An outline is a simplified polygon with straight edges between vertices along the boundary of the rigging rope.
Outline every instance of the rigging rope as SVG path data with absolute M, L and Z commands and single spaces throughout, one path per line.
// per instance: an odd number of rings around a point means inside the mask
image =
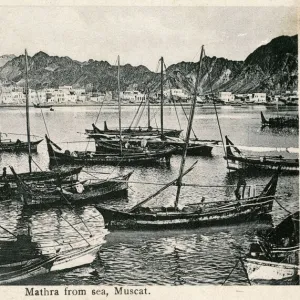
M 173 100 L 173 96 L 171 90 L 171 86 L 170 81 L 168 76 L 170 76 L 167 73 L 167 69 L 165 64 L 164 62 L 164 66 L 166 75 L 166 79 L 169 87 L 170 93 L 170 100 L 172 101 L 175 111 L 176 115 L 180 130 L 182 130 L 182 129 L 180 121 L 177 110 L 174 99 Z
M 102 110 L 103 104 L 104 106 L 105 99 L 103 100 L 101 105 L 97 116 L 95 121 L 95 125 L 97 123 L 99 116 Z M 89 147 L 90 140 L 89 138 L 84 152 L 86 153 L 87 151 L 88 145 Z
M 216 115 L 218 125 L 221 138 L 223 146 L 224 153 L 226 158 L 227 158 L 225 146 L 222 132 L 221 128 L 217 111 L 215 101 L 215 97 L 213 96 L 213 102 L 214 108 Z M 208 74 L 209 83 L 210 87 L 211 94 L 213 95 L 212 84 L 211 79 L 210 73 L 208 69 L 207 64 L 204 63 L 205 66 Z M 204 57 L 206 57 L 206 54 L 204 49 Z M 226 159 L 227 163 L 227 168 L 228 166 L 228 159 Z
M 180 106 L 181 104 L 182 111 L 183 111 L 185 116 L 188 122 L 188 117 L 184 108 L 181 101 L 179 99 Z M 193 129 L 192 127 L 193 136 L 194 134 L 195 139 L 198 139 Z

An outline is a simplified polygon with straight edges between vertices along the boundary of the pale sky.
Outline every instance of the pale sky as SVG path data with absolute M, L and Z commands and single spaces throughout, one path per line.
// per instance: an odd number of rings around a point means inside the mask
M 166 66 L 182 61 L 197 61 L 201 45 L 204 44 L 208 56 L 223 57 L 234 60 L 243 60 L 260 45 L 268 43 L 272 39 L 281 35 L 295 35 L 297 31 L 297 20 L 296 9 L 291 7 L 125 7 L 0 7 L 0 55 L 7 54 L 21 55 L 26 47 L 30 56 L 41 50 L 51 55 L 67 56 L 80 61 L 85 61 L 89 59 L 105 60 L 114 65 L 118 54 L 121 58 L 121 64 L 129 63 L 136 66 L 142 64 L 155 71 L 159 57 L 164 56 Z

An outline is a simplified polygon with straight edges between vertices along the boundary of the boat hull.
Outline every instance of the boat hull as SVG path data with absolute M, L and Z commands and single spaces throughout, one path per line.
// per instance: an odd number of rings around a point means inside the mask
M 262 171 L 273 171 L 281 169 L 281 173 L 298 174 L 299 172 L 299 159 L 287 159 L 280 156 L 246 156 L 231 142 L 227 136 L 225 136 L 226 142 L 226 154 L 224 158 L 227 162 L 227 168 L 230 170 L 246 170 L 251 172 Z M 232 149 L 235 151 L 233 153 Z
M 257 220 L 258 218 L 270 220 L 270 215 L 267 214 L 272 211 L 273 200 L 269 199 L 266 201 L 260 201 L 257 204 L 257 200 L 253 199 L 251 204 L 238 206 L 232 205 L 230 209 L 225 211 L 215 211 L 212 213 L 178 213 L 174 212 L 158 213 L 146 213 L 142 214 L 136 213 L 131 213 L 109 209 L 100 206 L 96 206 L 97 210 L 100 212 L 104 219 L 105 227 L 109 229 L 129 229 L 136 230 L 159 229 L 193 228 L 198 227 L 204 227 L 218 225 L 226 225 Z
M 153 129 L 149 130 L 148 128 L 143 127 L 140 128 L 122 128 L 122 135 L 127 136 L 135 137 L 140 136 L 159 136 L 161 135 L 161 131 L 157 129 Z M 94 129 L 92 130 L 86 129 L 86 132 L 90 138 L 98 138 L 102 136 L 103 135 L 120 135 L 120 130 L 108 130 L 110 129 L 102 130 L 98 129 L 97 127 L 93 125 Z M 175 137 L 179 137 L 182 130 L 168 129 L 164 129 L 163 134 L 165 135 L 163 136 Z
M 24 203 L 24 207 L 31 208 L 36 208 L 60 206 L 69 204 L 76 205 L 80 205 L 85 204 L 88 202 L 99 202 L 110 197 L 123 196 L 127 196 L 128 184 L 128 180 L 132 173 L 126 175 L 115 179 L 107 180 L 97 183 L 92 183 L 87 185 L 83 185 L 84 189 L 82 193 L 77 193 L 74 186 L 71 194 L 66 194 L 61 191 L 57 191 L 56 188 L 51 187 L 53 191 L 51 195 L 49 192 L 49 188 L 46 187 L 46 192 L 48 189 L 48 194 L 43 194 L 44 187 L 39 188 L 35 187 L 35 192 L 33 191 L 30 196 L 26 198 L 26 191 L 24 191 L 24 195 L 21 195 L 21 199 L 22 199 Z
M 39 181 L 46 181 L 57 180 L 58 177 L 62 179 L 70 177 L 77 179 L 78 174 L 82 171 L 82 167 L 78 167 L 74 168 L 75 167 L 71 168 L 67 169 L 69 170 L 50 171 L 46 171 L 27 173 L 19 173 L 18 176 L 21 180 L 27 182 L 27 183 Z M 11 183 L 15 183 L 17 178 L 13 175 L 8 174 L 5 178 L 5 179 L 0 178 L 0 183 L 10 182 Z
M 211 156 L 211 151 L 212 153 L 213 146 L 207 145 L 203 143 L 199 142 L 198 144 L 194 143 L 188 145 L 187 151 L 187 155 L 192 156 Z M 96 148 L 96 152 L 103 153 L 120 153 L 120 148 L 119 143 L 108 141 L 110 140 L 97 139 L 95 140 Z M 150 151 L 156 149 L 160 149 L 166 146 L 170 146 L 174 147 L 174 154 L 178 154 L 181 155 L 183 150 L 184 143 L 182 142 L 157 141 L 152 141 L 147 141 L 147 145 L 149 145 Z M 135 143 L 135 149 L 129 148 L 127 149 L 123 147 L 122 151 L 126 153 L 133 153 L 138 150 L 137 145 L 140 144 L 140 140 L 136 142 L 131 140 L 130 141 L 131 144 Z M 140 149 L 141 153 L 143 150 L 141 147 Z
M 21 142 L 0 142 L 0 152 L 28 152 L 28 149 L 29 147 L 27 142 L 23 142 L 19 141 Z M 43 140 L 41 140 L 37 141 L 31 142 L 31 152 L 37 152 L 37 148 L 38 144 Z
M 269 120 L 267 120 L 264 116 L 262 112 L 261 111 L 261 116 L 262 126 L 268 126 L 272 128 L 282 128 L 286 127 L 291 128 L 299 128 L 299 119 L 297 118 L 279 117 L 269 118 Z
M 249 258 L 244 261 L 249 279 L 252 280 L 279 280 L 294 277 L 292 276 L 300 275 L 300 269 L 298 265 L 282 263 L 279 263 L 254 259 L 249 259 Z
M 275 171 L 280 167 L 282 173 L 295 174 L 299 174 L 299 163 L 296 159 L 294 160 L 279 160 L 273 161 L 269 160 L 265 160 L 259 158 L 255 159 L 249 159 L 249 158 L 225 156 L 224 159 L 228 161 L 227 169 L 232 170 L 239 170 L 241 169 L 254 172 L 258 170 L 263 171 Z
M 14 282 L 18 282 L 27 278 L 35 276 L 44 274 L 49 272 L 57 256 L 55 255 L 48 257 L 42 257 L 38 259 L 35 259 L 24 261 L 20 264 L 15 264 L 12 266 L 6 265 L 4 266 L 0 266 L 0 284 L 8 284 Z
M 91 264 L 95 259 L 95 258 L 100 246 L 99 245 L 95 245 L 90 247 L 85 247 L 81 249 L 76 249 L 68 251 L 69 252 L 62 253 L 58 256 L 50 270 L 51 271 L 58 271 L 76 268 L 77 267 Z

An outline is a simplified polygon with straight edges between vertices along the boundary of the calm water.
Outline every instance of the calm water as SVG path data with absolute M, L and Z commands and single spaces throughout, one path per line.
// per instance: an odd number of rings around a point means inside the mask
M 30 223 L 35 241 L 55 243 L 79 239 L 78 233 L 69 226 L 65 220 L 71 223 L 84 234 L 89 234 L 85 226 L 80 222 L 80 218 L 84 219 L 90 231 L 103 237 L 103 244 L 100 248 L 98 257 L 91 266 L 55 273 L 27 280 L 27 284 L 130 284 L 180 285 L 184 284 L 197 285 L 221 284 L 235 264 L 237 255 L 246 253 L 257 229 L 272 225 L 252 223 L 237 226 L 205 228 L 194 230 L 144 232 L 110 232 L 103 228 L 103 219 L 96 209 L 91 205 L 79 207 L 74 212 L 69 208 L 25 211 L 18 202 L 0 203 L 0 216 L 2 225 L 14 232 L 19 233 L 24 231 Z M 240 108 L 223 107 L 218 109 L 222 132 L 230 137 L 232 141 L 239 145 L 250 146 L 283 147 L 298 147 L 298 129 L 274 130 L 260 128 L 260 109 L 264 110 L 266 118 L 277 113 L 273 110 L 262 107 L 250 107 Z M 108 126 L 112 128 L 117 126 L 117 109 L 113 107 L 103 107 L 99 115 L 99 107 L 61 107 L 52 112 L 43 109 L 45 121 L 51 139 L 65 149 L 93 150 L 93 142 L 88 143 L 83 133 L 85 128 L 91 128 L 91 124 L 99 117 L 97 125 L 102 128 L 104 119 L 108 121 Z M 236 178 L 227 172 L 223 149 L 220 145 L 213 149 L 213 156 L 208 158 L 187 157 L 186 167 L 190 165 L 198 158 L 198 163 L 193 171 L 183 178 L 185 182 L 206 185 L 221 185 L 236 184 Z M 112 174 L 123 174 L 134 169 L 131 181 L 169 182 L 178 175 L 180 156 L 172 156 L 170 167 L 159 165 L 148 167 L 132 167 L 94 166 L 85 169 L 87 173 L 100 172 Z M 9 137 L 13 139 L 27 137 L 12 134 L 26 134 L 25 108 L 0 108 L 0 131 L 10 133 Z M 199 138 L 208 139 L 220 139 L 214 110 L 197 108 L 194 122 L 194 131 Z M 181 200 L 182 204 L 196 202 L 204 196 L 208 200 L 231 198 L 233 188 L 191 188 L 183 187 Z M 282 197 L 280 202 L 287 209 L 293 211 L 298 210 L 298 176 L 281 176 L 278 185 L 278 194 Z M 130 186 L 128 198 L 104 200 L 105 205 L 121 208 L 130 207 L 157 190 L 158 186 L 133 183 Z M 7 154 L 0 154 L 0 167 L 13 165 L 18 172 L 28 171 L 27 156 L 23 154 Z M 42 115 L 40 109 L 30 108 L 31 131 L 34 135 L 43 137 L 46 131 Z M 33 156 L 34 161 L 43 169 L 48 169 L 48 158 L 45 141 L 38 146 L 38 153 Z M 171 187 L 150 203 L 161 205 L 172 204 L 175 199 L 176 189 Z M 179 128 L 175 109 L 168 106 L 165 110 L 165 127 Z M 241 267 L 233 272 L 228 284 L 246 284 L 245 276 Z M 125 107 L 122 112 L 124 127 L 129 125 L 135 113 L 136 107 Z M 272 216 L 275 225 L 288 214 L 275 203 Z M 247 184 L 266 184 L 271 176 L 265 175 L 247 178 Z M 181 109 L 176 108 L 181 128 L 185 129 L 187 124 L 186 118 Z M 159 107 L 152 109 L 152 127 L 159 123 Z M 296 115 L 298 111 L 281 111 L 280 114 Z M 140 126 L 146 125 L 146 116 L 141 117 Z M 295 154 L 280 153 L 285 156 L 295 157 Z M 1 230 L 2 237 L 9 236 Z M 83 172 L 82 177 L 89 176 Z

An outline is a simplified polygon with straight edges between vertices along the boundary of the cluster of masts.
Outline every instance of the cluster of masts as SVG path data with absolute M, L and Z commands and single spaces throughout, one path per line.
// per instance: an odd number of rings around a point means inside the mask
M 190 138 L 193 127 L 193 121 L 197 99 L 197 93 L 204 52 L 203 45 L 198 66 L 193 100 L 189 115 L 185 138 L 178 138 L 182 130 L 165 129 L 163 121 L 163 58 L 160 59 L 161 65 L 161 126 L 160 130 L 153 129 L 149 123 L 147 128 L 123 128 L 121 122 L 122 118 L 120 97 L 118 98 L 119 108 L 119 128 L 115 130 L 109 130 L 106 124 L 103 131 L 93 125 L 93 130 L 86 130 L 89 137 L 95 140 L 96 152 L 86 151 L 64 151 L 46 135 L 47 147 L 51 165 L 80 165 L 66 170 L 32 172 L 32 151 L 36 151 L 38 142 L 31 142 L 30 131 L 28 88 L 28 68 L 27 53 L 25 49 L 26 95 L 27 143 L 19 141 L 15 143 L 0 140 L 0 147 L 20 150 L 27 146 L 29 169 L 28 173 L 17 174 L 13 167 L 9 167 L 13 175 L 7 175 L 5 170 L 0 181 L 2 193 L 1 197 L 7 199 L 14 197 L 20 197 L 25 207 L 38 208 L 42 206 L 51 207 L 64 204 L 72 206 L 87 201 L 98 201 L 108 196 L 123 193 L 127 194 L 129 180 L 132 172 L 112 178 L 102 180 L 97 177 L 93 180 L 78 181 L 78 175 L 84 166 L 91 164 L 111 164 L 116 166 L 125 165 L 149 165 L 159 162 L 170 163 L 170 159 L 173 154 L 181 154 L 181 161 L 178 177 L 165 185 L 155 193 L 149 196 L 130 209 L 124 210 L 113 209 L 100 205 L 95 206 L 102 216 L 104 220 L 105 227 L 112 230 L 119 229 L 139 230 L 144 229 L 161 229 L 188 228 L 246 222 L 268 217 L 272 209 L 275 196 L 279 171 L 284 172 L 297 173 L 299 169 L 298 161 L 285 159 L 281 157 L 266 157 L 262 160 L 258 157 L 247 157 L 226 137 L 226 145 L 223 144 L 228 169 L 238 171 L 242 178 L 248 170 L 274 170 L 274 175 L 258 195 L 253 192 L 246 195 L 240 192 L 241 184 L 238 184 L 234 199 L 207 202 L 203 196 L 201 202 L 181 207 L 179 205 L 183 176 L 192 171 L 197 162 L 185 170 L 186 156 L 190 154 L 210 155 L 212 149 L 219 141 L 207 141 Z M 99 247 L 99 239 L 92 236 L 85 238 L 79 233 L 84 243 L 71 251 L 62 247 L 46 254 L 41 252 L 37 260 L 38 265 L 28 265 L 33 270 L 38 268 L 43 272 L 77 266 L 72 260 L 77 261 L 81 255 L 89 257 L 91 253 L 96 253 Z M 145 204 L 169 187 L 175 185 L 177 189 L 174 205 L 169 207 L 145 207 Z M 22 279 L 34 272 L 22 269 L 20 264 L 15 277 L 0 275 L 0 282 L 5 283 Z M 118 55 L 118 91 L 120 96 L 120 59 Z

